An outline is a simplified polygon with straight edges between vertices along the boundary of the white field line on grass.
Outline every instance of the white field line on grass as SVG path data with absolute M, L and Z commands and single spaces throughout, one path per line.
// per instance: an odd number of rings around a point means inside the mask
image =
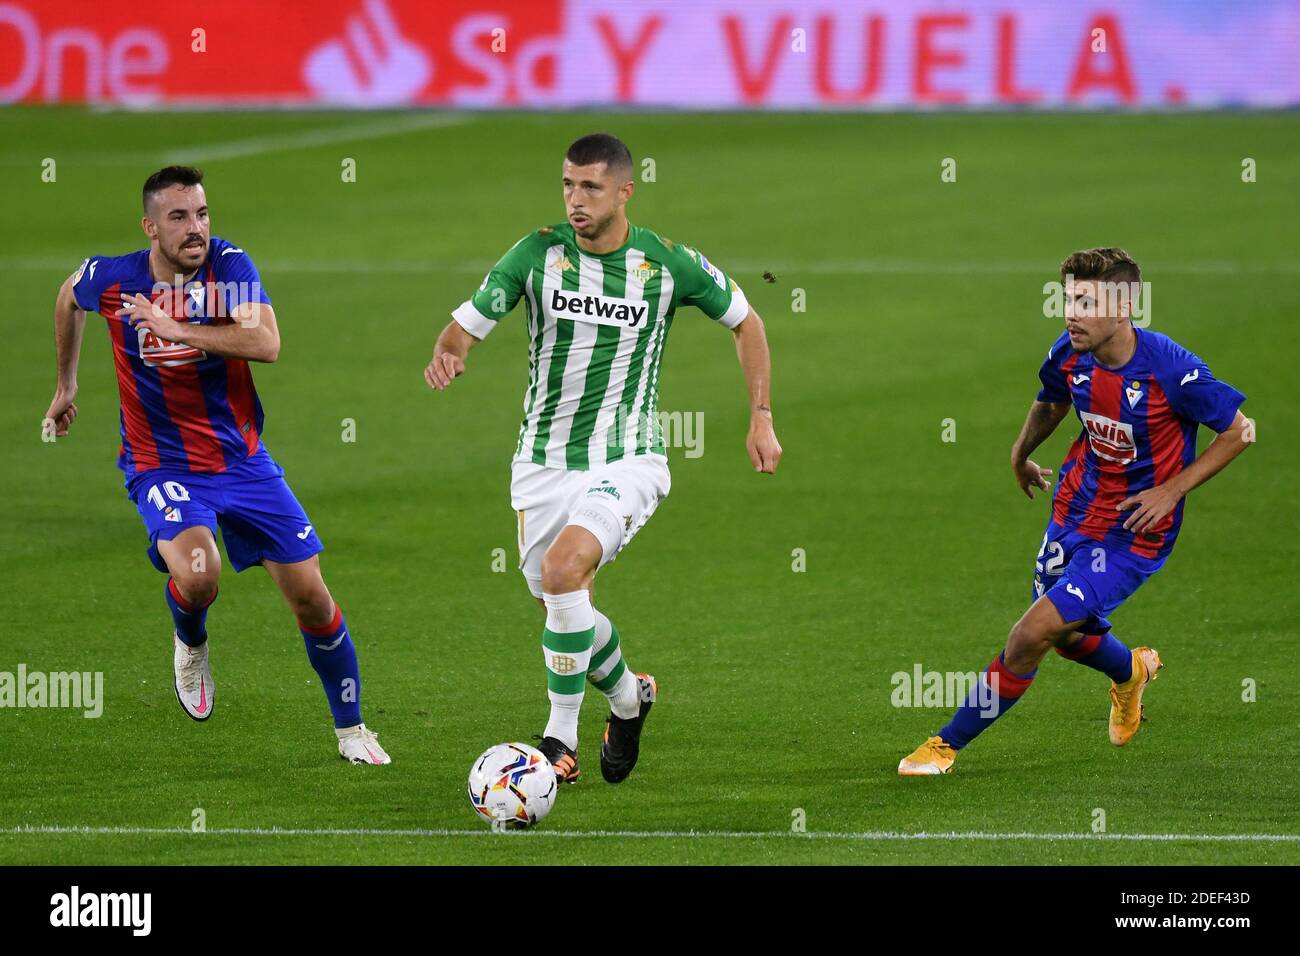
M 71 167 L 156 167 L 162 164 L 209 162 L 248 157 L 344 143 L 359 142 L 439 128 L 464 125 L 475 121 L 474 115 L 441 113 L 417 113 L 384 116 L 366 121 L 351 120 L 286 132 L 190 145 L 162 153 L 133 150 L 123 151 L 97 151 L 93 153 L 61 152 L 56 157 L 61 163 Z M 0 154 L 0 167 L 29 166 L 37 162 L 28 155 Z
M 436 114 L 405 114 L 362 123 L 348 123 L 275 135 L 259 136 L 219 143 L 180 148 L 163 155 L 164 162 L 173 163 L 223 160 L 347 142 L 357 142 L 406 133 L 469 123 L 474 118 L 463 114 Z
M 803 262 L 729 262 L 731 274 L 736 277 L 770 270 L 788 281 L 803 275 L 1036 275 L 1055 281 L 1056 273 L 1054 263 L 1005 260 L 863 260 L 837 261 L 824 260 Z M 481 276 L 492 267 L 489 261 L 449 261 L 434 259 L 410 259 L 367 260 L 326 258 L 310 260 L 258 260 L 259 271 L 268 277 L 280 273 L 315 274 L 402 274 L 423 275 L 454 273 Z M 1148 273 L 1163 273 L 1171 275 L 1300 275 L 1300 260 L 1287 262 L 1267 263 L 1219 261 L 1189 262 L 1147 265 Z M 85 254 L 79 250 L 65 259 L 49 257 L 0 257 L 0 271 L 61 271 L 78 265 Z
M 832 840 L 854 842 L 933 841 L 997 841 L 1006 840 L 1099 842 L 1112 841 L 1149 842 L 1243 842 L 1247 843 L 1300 842 L 1300 834 L 1286 834 L 1060 833 L 958 831 L 909 833 L 892 831 L 826 832 L 689 830 L 679 831 L 639 831 L 617 830 L 568 831 L 543 829 L 527 831 L 532 838 L 667 839 L 763 839 Z M 500 835 L 489 828 L 467 829 L 285 828 L 211 828 L 197 833 L 186 827 L 21 826 L 0 829 L 0 835 L 154 835 L 310 837 L 478 837 Z

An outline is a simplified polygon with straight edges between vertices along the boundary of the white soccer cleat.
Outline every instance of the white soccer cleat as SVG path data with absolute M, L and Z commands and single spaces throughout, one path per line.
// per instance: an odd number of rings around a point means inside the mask
M 174 686 L 178 702 L 189 717 L 197 721 L 205 721 L 211 716 L 215 698 L 215 688 L 209 664 L 208 643 L 192 648 L 184 643 L 174 633 Z
M 362 724 L 349 728 L 335 729 L 339 740 L 339 750 L 341 757 L 354 764 L 384 765 L 391 763 L 391 758 L 378 743 L 377 735 Z

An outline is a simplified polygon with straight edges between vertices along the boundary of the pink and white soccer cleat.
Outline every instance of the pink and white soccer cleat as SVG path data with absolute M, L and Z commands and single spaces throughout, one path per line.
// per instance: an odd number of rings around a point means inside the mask
M 384 765 L 391 763 L 391 758 L 378 743 L 377 736 L 362 723 L 354 727 L 335 729 L 339 742 L 339 754 L 345 759 L 354 764 Z
M 211 716 L 215 698 L 215 688 L 209 664 L 208 643 L 192 648 L 185 644 L 174 633 L 174 687 L 178 701 L 187 715 L 195 721 L 205 721 Z

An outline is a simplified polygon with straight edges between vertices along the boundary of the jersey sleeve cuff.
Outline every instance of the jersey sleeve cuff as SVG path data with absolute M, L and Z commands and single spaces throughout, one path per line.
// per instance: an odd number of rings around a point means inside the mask
M 452 318 L 474 337 L 481 340 L 485 338 L 496 325 L 496 321 L 481 314 L 469 299 L 452 312 Z
M 749 304 L 742 290 L 738 286 L 732 295 L 730 305 L 724 314 L 717 319 L 720 324 L 729 329 L 733 329 L 745 319 L 749 311 Z
M 1245 400 L 1245 396 L 1243 394 L 1240 399 L 1233 403 L 1231 407 L 1231 411 L 1223 413 L 1216 421 L 1203 423 L 1214 432 L 1217 434 L 1221 434 L 1231 428 L 1241 407 Z
M 99 305 L 99 296 L 94 290 L 89 279 L 82 279 L 82 270 L 79 270 L 75 277 L 77 281 L 72 285 L 74 300 L 78 308 L 83 311 L 92 312 L 98 311 Z

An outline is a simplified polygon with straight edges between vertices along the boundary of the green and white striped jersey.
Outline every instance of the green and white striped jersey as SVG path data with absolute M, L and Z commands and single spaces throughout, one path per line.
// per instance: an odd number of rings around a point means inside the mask
M 694 305 L 723 326 L 733 328 L 747 317 L 749 305 L 740 287 L 696 250 L 662 238 L 650 230 L 632 226 L 628 241 L 616 251 L 598 256 L 578 247 L 571 224 L 565 223 L 537 230 L 518 241 L 491 270 L 473 296 L 454 311 L 453 318 L 472 335 L 482 340 L 523 298 L 529 338 L 529 378 L 515 459 L 563 469 L 586 469 L 634 455 L 665 452 L 657 415 L 659 371 L 669 328 L 679 305 Z

